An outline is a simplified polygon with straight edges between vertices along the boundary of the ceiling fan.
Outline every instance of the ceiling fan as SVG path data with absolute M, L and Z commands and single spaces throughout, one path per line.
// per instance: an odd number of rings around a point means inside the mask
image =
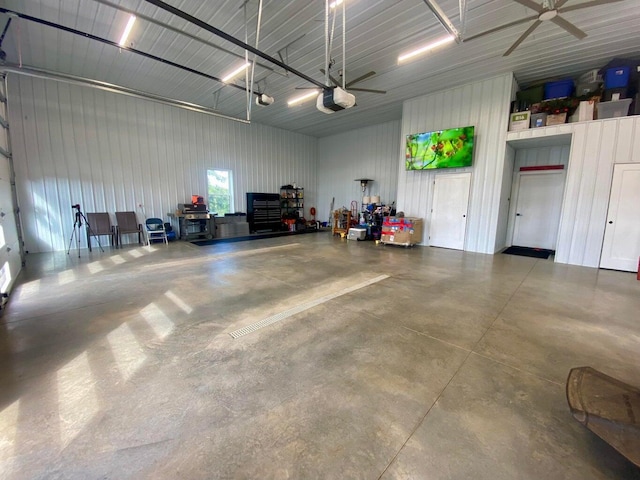
M 383 90 L 372 89 L 353 87 L 352 86 L 362 81 L 372 77 L 376 75 L 376 71 L 370 71 L 353 80 L 349 81 L 344 84 L 344 87 L 351 91 L 370 92 L 368 93 L 386 94 L 387 92 Z M 343 86 L 343 71 L 339 69 L 339 75 L 340 79 L 337 79 L 331 75 L 331 72 L 329 72 L 329 77 L 335 86 Z M 325 74 L 325 69 L 320 69 L 321 73 Z
M 532 0 L 513 0 L 518 3 L 537 12 L 537 14 L 503 25 L 464 39 L 466 42 L 495 32 L 534 20 L 534 21 L 529 27 L 502 56 L 508 56 L 539 26 L 544 22 L 550 21 L 568 32 L 580 40 L 588 36 L 585 32 L 577 27 L 572 23 L 560 16 L 560 14 L 581 9 L 617 2 L 623 0 L 592 0 L 576 5 L 562 7 L 569 0 L 544 0 L 540 5 Z
M 350 91 L 356 91 L 380 94 L 386 94 L 387 92 L 383 90 L 372 89 L 353 87 L 352 86 L 362 81 L 372 77 L 376 75 L 376 71 L 369 71 L 369 72 L 353 80 L 349 81 L 344 84 L 344 88 Z M 339 79 L 335 78 L 329 71 L 329 78 L 333 84 L 333 86 L 343 87 L 343 71 L 339 69 Z M 296 87 L 296 89 L 307 89 L 314 88 L 316 87 Z M 325 69 L 320 69 L 320 71 L 324 76 L 326 73 Z

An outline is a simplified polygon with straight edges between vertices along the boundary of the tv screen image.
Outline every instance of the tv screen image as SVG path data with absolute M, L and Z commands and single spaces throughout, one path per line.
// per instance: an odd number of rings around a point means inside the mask
M 407 135 L 406 144 L 406 170 L 424 170 L 444 168 L 458 168 L 471 166 L 474 146 L 474 126 L 464 127 Z

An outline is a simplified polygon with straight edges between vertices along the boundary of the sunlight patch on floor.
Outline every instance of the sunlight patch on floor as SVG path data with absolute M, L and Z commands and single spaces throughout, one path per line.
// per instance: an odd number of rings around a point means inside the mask
M 26 299 L 30 296 L 37 294 L 40 290 L 40 278 L 21 285 L 19 291 L 18 298 L 22 299 Z
M 85 351 L 63 366 L 57 373 L 58 408 L 59 412 L 61 449 L 63 449 L 87 426 L 99 409 L 94 379 L 89 364 L 87 351 Z
M 0 478 L 7 478 L 13 469 L 14 458 L 15 440 L 17 431 L 19 408 L 20 401 L 17 400 L 0 412 Z
M 140 367 L 146 359 L 146 355 L 144 354 L 140 345 L 130 328 L 125 322 L 106 336 L 109 343 L 119 370 L 124 380 L 127 381 Z
M 110 260 L 115 264 L 117 265 L 127 262 L 125 261 L 127 260 L 120 255 L 118 254 L 111 257 L 110 256 Z
M 64 285 L 70 283 L 74 281 L 76 277 L 75 272 L 73 269 L 69 269 L 61 272 L 58 275 L 58 284 L 60 285 Z
M 191 314 L 193 310 L 193 308 L 191 307 L 180 298 L 176 294 L 169 290 L 169 291 L 165 292 L 165 296 L 168 298 L 177 306 L 183 311 L 187 314 Z
M 128 252 L 126 252 L 130 255 L 135 258 L 138 258 L 144 255 L 144 252 L 140 251 L 142 249 L 136 249 Z
M 169 318 L 155 303 L 151 303 L 141 310 L 140 313 L 153 330 L 156 336 L 160 339 L 164 339 L 172 332 L 175 327 L 175 325 Z
M 95 274 L 100 272 L 104 270 L 105 268 L 101 261 L 95 261 L 88 264 L 87 265 L 88 270 L 91 274 Z

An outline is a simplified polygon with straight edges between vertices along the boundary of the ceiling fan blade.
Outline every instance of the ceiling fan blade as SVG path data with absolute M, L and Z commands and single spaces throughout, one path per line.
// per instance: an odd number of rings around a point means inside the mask
M 518 25 L 529 22 L 538 18 L 538 15 L 535 15 L 528 17 L 496 27 L 491 29 L 469 37 L 467 38 L 463 38 L 463 42 L 469 41 L 505 29 Z
M 349 91 L 355 91 L 373 93 L 384 94 L 388 93 L 386 91 L 373 89 L 359 88 L 353 87 L 355 88 L 349 88 Z
M 543 21 L 537 20 L 516 40 L 516 42 L 502 55 L 506 57 L 506 56 L 510 55 Z
M 563 6 L 568 0 L 557 0 L 554 5 L 554 9 L 557 10 Z
M 532 0 L 513 0 L 520 4 L 537 12 L 540 13 L 543 11 L 543 8 L 538 4 Z
M 595 0 L 587 2 L 581 4 L 569 6 L 567 7 L 557 9 L 559 13 L 563 13 L 580 9 L 612 3 L 621 1 L 623 0 Z
M 371 71 L 357 78 L 346 83 L 346 87 L 350 87 L 349 86 L 369 78 L 377 74 L 375 73 L 377 72 Z
M 555 18 L 551 19 L 552 22 L 564 29 L 571 34 L 577 38 L 581 40 L 587 36 L 585 32 L 580 29 L 560 16 L 556 16 Z
M 319 87 L 295 87 L 296 90 L 320 90 Z

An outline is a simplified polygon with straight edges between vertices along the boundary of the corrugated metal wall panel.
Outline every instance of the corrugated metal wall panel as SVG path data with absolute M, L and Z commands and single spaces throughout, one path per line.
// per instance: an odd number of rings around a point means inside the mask
M 504 166 L 506 132 L 513 80 L 510 73 L 471 84 L 406 101 L 403 106 L 402 139 L 408 134 L 471 125 L 476 126 L 476 139 L 470 198 L 465 250 L 487 253 L 494 253 Z M 405 171 L 403 152 L 399 159 L 398 207 L 408 215 L 424 218 L 428 229 L 431 209 L 433 181 L 435 175 L 446 174 L 446 171 Z M 455 169 L 452 173 L 467 169 Z
M 306 205 L 315 203 L 317 139 L 258 124 L 245 125 L 152 102 L 87 88 L 15 75 L 10 75 L 10 109 L 19 197 L 24 223 L 26 250 L 33 252 L 65 250 L 72 232 L 74 216 L 70 205 L 80 202 L 83 212 L 135 210 L 140 220 L 149 216 L 167 217 L 181 203 L 190 200 L 192 194 L 207 194 L 206 169 L 223 168 L 233 170 L 235 211 L 246 211 L 246 191 L 278 192 L 280 186 L 294 181 L 305 188 Z
M 570 145 L 559 145 L 555 146 L 520 149 L 516 150 L 515 159 L 515 167 L 514 171 L 518 172 L 521 167 L 555 165 L 563 165 L 567 168 L 570 152 Z
M 601 251 L 604 234 L 614 163 L 640 163 L 640 117 L 626 117 L 622 118 L 563 125 L 508 133 L 508 140 L 530 139 L 537 138 L 543 143 L 546 137 L 552 137 L 558 134 L 572 133 L 565 192 L 556 255 L 555 259 L 559 262 L 594 267 L 599 265 Z
M 329 219 L 331 198 L 335 197 L 335 209 L 345 206 L 349 208 L 352 200 L 357 201 L 360 208 L 363 196 L 360 184 L 354 179 L 367 178 L 375 180 L 367 186 L 366 195 L 380 195 L 382 203 L 389 204 L 396 201 L 397 189 L 397 160 L 400 149 L 400 120 L 350 131 L 346 133 L 323 138 L 319 140 L 318 164 L 318 220 L 325 221 Z

